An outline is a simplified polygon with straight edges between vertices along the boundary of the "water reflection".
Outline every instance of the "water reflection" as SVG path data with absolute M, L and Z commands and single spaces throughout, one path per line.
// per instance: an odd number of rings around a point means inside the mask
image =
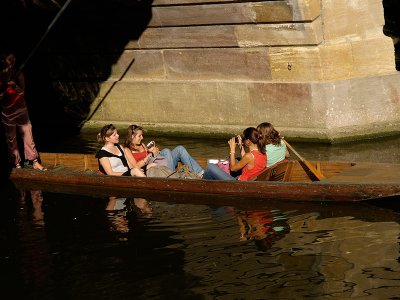
M 2 223 L 0 238 L 8 242 L 0 244 L 1 264 L 8 277 L 6 283 L 12 283 L 14 295 L 20 291 L 22 298 L 51 299 L 92 299 L 96 298 L 123 299 L 300 299 L 304 298 L 323 299 L 334 298 L 383 299 L 396 298 L 400 291 L 399 238 L 399 214 L 391 210 L 362 203 L 333 204 L 323 203 L 265 203 L 257 208 L 246 207 L 179 204 L 172 202 L 161 202 L 156 199 L 103 197 L 98 198 L 33 191 L 16 192 L 17 208 L 13 217 Z
M 32 219 L 34 224 L 36 225 L 43 226 L 44 224 L 44 214 L 42 210 L 42 204 L 43 200 L 42 191 L 38 190 L 33 190 L 29 191 L 21 190 L 20 193 L 21 202 L 26 204 L 28 208 L 32 209 Z
M 290 228 L 286 216 L 278 210 L 274 209 L 273 210 L 263 211 L 241 211 L 237 213 L 237 218 L 240 229 L 240 241 L 254 240 L 257 247 L 260 251 L 266 251 L 271 248 L 274 242 L 284 237 L 288 233 L 290 232 Z
M 152 215 L 152 209 L 151 202 L 143 198 L 120 198 L 113 196 L 108 198 L 108 201 L 105 210 L 108 211 L 131 210 L 136 211 L 139 216 L 142 217 L 151 217 Z
M 107 213 L 107 217 L 111 225 L 109 231 L 117 233 L 116 238 L 120 241 L 128 241 L 128 234 L 130 230 L 130 221 L 135 224 L 134 229 L 136 230 L 140 223 L 137 221 L 141 220 L 141 224 L 147 219 L 151 218 L 153 210 L 150 202 L 143 198 L 125 198 L 109 197 L 107 204 L 105 209 Z

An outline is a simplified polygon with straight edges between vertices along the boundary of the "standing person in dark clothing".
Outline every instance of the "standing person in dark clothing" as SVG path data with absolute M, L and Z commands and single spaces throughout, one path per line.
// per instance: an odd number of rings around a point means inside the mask
M 16 58 L 13 52 L 8 51 L 0 54 L 0 96 L 1 118 L 4 128 L 6 137 L 10 162 L 15 168 L 22 168 L 21 158 L 18 147 L 17 138 L 17 128 L 24 143 L 24 158 L 31 162 L 33 168 L 42 171 L 46 170 L 41 164 L 39 160 L 39 156 L 33 139 L 32 128 L 24 96 L 25 83 L 23 73 L 16 70 L 15 65 Z

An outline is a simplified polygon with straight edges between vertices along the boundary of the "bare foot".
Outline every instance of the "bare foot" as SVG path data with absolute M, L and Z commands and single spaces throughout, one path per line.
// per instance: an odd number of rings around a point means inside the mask
M 32 167 L 33 165 L 33 169 L 41 171 L 46 171 L 47 169 L 41 165 L 37 159 L 36 158 L 33 162 Z

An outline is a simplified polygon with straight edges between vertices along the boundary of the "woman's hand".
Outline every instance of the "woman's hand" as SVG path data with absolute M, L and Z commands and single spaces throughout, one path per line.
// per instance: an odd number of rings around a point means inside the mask
M 154 157 L 158 155 L 160 151 L 158 147 L 157 146 L 153 146 L 153 147 L 147 150 L 148 152 L 152 153 Z
M 241 149 L 243 146 L 242 136 L 241 135 L 237 135 L 238 144 Z
M 230 147 L 230 153 L 234 153 L 236 148 L 235 137 L 232 137 L 228 142 L 228 143 Z
M 238 144 L 240 149 L 241 154 L 241 158 L 242 157 L 246 154 L 243 144 L 242 136 L 241 135 L 237 135 Z
M 142 169 L 135 167 L 134 169 L 133 167 L 130 171 L 131 176 L 142 177 L 146 177 L 146 176 L 143 171 Z

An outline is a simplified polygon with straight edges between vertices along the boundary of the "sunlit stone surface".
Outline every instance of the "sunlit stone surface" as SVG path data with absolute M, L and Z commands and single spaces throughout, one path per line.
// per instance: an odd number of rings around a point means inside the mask
M 90 126 L 109 121 L 120 123 L 140 122 L 149 128 L 176 131 L 204 133 L 236 132 L 244 127 L 266 121 L 273 123 L 288 136 L 333 141 L 385 134 L 393 134 L 399 130 L 400 118 L 400 75 L 395 68 L 394 48 L 392 39 L 384 35 L 382 30 L 384 21 L 382 0 L 364 1 L 336 0 L 307 0 L 244 2 L 177 0 L 154 0 L 152 11 L 153 15 L 149 25 L 138 40 L 129 42 L 109 78 L 92 107 L 100 106 L 86 126 Z M 117 80 L 123 72 L 127 72 L 102 102 L 103 95 L 109 91 L 110 82 Z

